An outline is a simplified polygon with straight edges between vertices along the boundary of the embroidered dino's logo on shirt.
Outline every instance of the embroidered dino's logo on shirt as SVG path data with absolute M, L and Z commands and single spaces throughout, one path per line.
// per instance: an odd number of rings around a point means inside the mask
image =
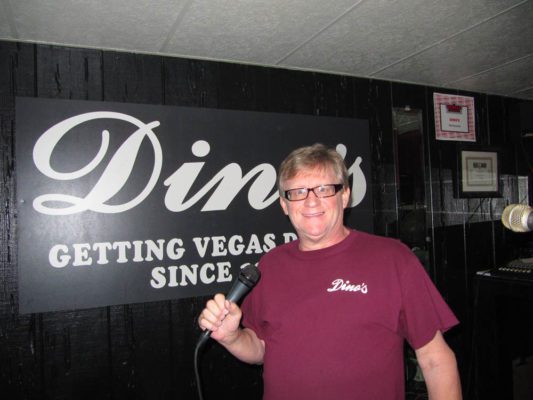
M 331 285 L 327 290 L 329 292 L 343 291 L 348 292 L 360 292 L 364 294 L 368 293 L 368 287 L 366 283 L 354 284 L 348 280 L 344 280 L 339 278 L 334 280 Z

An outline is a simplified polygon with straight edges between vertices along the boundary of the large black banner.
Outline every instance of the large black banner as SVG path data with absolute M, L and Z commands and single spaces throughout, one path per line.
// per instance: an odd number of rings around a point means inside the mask
M 333 146 L 343 155 L 352 175 L 352 205 L 346 216 L 348 225 L 367 231 L 372 231 L 372 202 L 367 185 L 370 181 L 370 154 L 367 120 L 165 106 L 27 98 L 18 98 L 16 106 L 16 164 L 18 223 L 19 301 L 21 313 L 83 308 L 190 297 L 227 291 L 243 265 L 256 263 L 261 255 L 278 245 L 295 238 L 291 225 L 280 209 L 276 185 L 276 169 L 284 157 L 295 147 L 320 142 Z

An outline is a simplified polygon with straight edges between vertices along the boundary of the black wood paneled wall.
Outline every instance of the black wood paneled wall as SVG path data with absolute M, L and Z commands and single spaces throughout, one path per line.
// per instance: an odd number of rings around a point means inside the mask
M 518 201 L 517 174 L 527 174 L 516 161 L 518 151 L 510 139 L 509 110 L 519 100 L 474 93 L 458 93 L 475 97 L 478 143 L 501 146 L 503 150 L 504 199 L 456 199 L 452 196 L 451 172 L 454 168 L 456 148 L 454 143 L 434 141 L 432 96 L 434 91 L 456 93 L 445 89 L 349 77 L 215 62 L 0 41 L 0 173 L 2 181 L 0 199 L 0 398 L 13 399 L 196 399 L 192 352 L 199 333 L 195 320 L 206 299 L 200 298 L 28 315 L 18 315 L 17 254 L 25 250 L 17 247 L 17 208 L 15 202 L 16 160 L 14 156 L 14 143 L 17 139 L 15 121 L 15 96 L 157 104 L 363 118 L 369 120 L 371 133 L 375 233 L 394 236 L 398 233 L 388 227 L 398 218 L 395 148 L 392 125 L 392 108 L 408 106 L 423 111 L 423 122 L 427 222 L 425 227 L 430 253 L 429 272 L 463 323 L 449 335 L 465 375 L 470 361 L 472 278 L 476 270 L 490 268 L 506 259 L 514 237 L 503 230 L 496 217 L 506 203 Z M 247 366 L 235 360 L 216 344 L 209 344 L 202 360 L 205 399 L 223 396 L 251 400 L 261 398 L 260 367 Z

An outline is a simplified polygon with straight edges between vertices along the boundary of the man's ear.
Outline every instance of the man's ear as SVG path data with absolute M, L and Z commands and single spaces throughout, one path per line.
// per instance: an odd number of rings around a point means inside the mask
M 287 214 L 288 216 L 288 212 L 287 205 L 284 198 L 280 196 L 279 198 L 281 207 L 283 210 L 286 216 Z
M 345 187 L 343 190 L 342 195 L 343 208 L 346 208 L 348 205 L 350 201 L 351 197 L 351 192 L 349 187 Z

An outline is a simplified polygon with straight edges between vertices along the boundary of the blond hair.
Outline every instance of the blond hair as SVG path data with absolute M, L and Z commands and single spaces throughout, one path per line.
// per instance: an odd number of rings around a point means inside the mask
M 334 149 L 320 143 L 316 143 L 310 146 L 301 147 L 291 152 L 280 165 L 278 173 L 278 189 L 281 195 L 285 188 L 283 186 L 286 181 L 291 179 L 301 172 L 316 169 L 326 171 L 332 171 L 340 183 L 345 187 L 349 186 L 348 172 L 343 159 L 339 153 Z M 333 182 L 324 182 L 328 184 Z

